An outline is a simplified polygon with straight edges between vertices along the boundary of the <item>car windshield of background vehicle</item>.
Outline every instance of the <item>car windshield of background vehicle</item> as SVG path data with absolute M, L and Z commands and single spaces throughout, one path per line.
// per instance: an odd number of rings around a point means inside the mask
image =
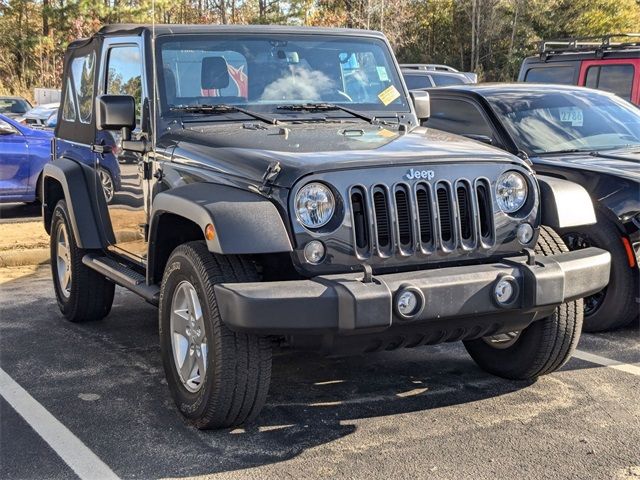
M 409 108 L 393 61 L 386 43 L 378 39 L 362 37 L 338 37 L 306 35 L 239 35 L 232 38 L 228 35 L 186 35 L 159 39 L 161 63 L 159 70 L 163 111 L 167 114 L 182 114 L 175 107 L 202 105 L 234 105 L 261 112 L 271 112 L 286 116 L 293 112 L 276 109 L 281 105 L 322 103 L 337 104 L 359 111 L 370 111 L 379 115 L 393 115 L 397 112 L 408 112 Z M 323 112 L 323 116 L 344 116 L 344 112 L 334 110 L 330 112 Z
M 532 68 L 527 71 L 525 79 L 525 82 L 536 83 L 544 83 L 563 84 L 570 85 L 574 83 L 575 68 L 568 66 L 546 66 L 544 67 Z
M 593 151 L 620 148 L 631 146 L 640 146 L 640 109 L 625 101 L 610 95 L 587 91 L 553 92 L 501 92 L 487 98 L 490 103 L 520 148 L 531 154 L 539 154 L 577 150 Z
M 434 83 L 436 87 L 443 86 L 456 85 L 465 84 L 465 79 L 461 76 L 455 75 L 431 74 Z
M 30 109 L 29 105 L 25 102 L 18 99 L 12 99 L 0 98 L 0 113 L 5 114 L 21 114 L 25 113 Z

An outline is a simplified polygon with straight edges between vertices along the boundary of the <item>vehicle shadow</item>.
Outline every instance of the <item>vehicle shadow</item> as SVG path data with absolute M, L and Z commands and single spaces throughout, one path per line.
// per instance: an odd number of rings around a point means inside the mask
M 6 204 L 0 204 L 0 221 L 8 221 L 20 219 L 32 218 L 36 219 L 41 216 L 41 205 L 38 203 L 32 203 L 28 204 L 22 203 L 8 203 Z
M 227 455 L 214 454 L 215 462 L 202 464 L 174 473 L 181 476 L 202 475 L 259 466 L 288 460 L 314 447 L 328 443 L 355 433 L 359 427 L 360 419 L 391 416 L 413 412 L 423 412 L 435 418 L 438 409 L 508 394 L 528 386 L 529 382 L 512 382 L 492 377 L 479 370 L 458 345 L 439 346 L 345 358 L 325 358 L 305 353 L 283 353 L 274 358 L 272 383 L 267 403 L 258 419 L 246 427 L 232 430 L 195 433 L 203 443 L 209 445 L 213 453 L 224 444 Z M 390 439 L 402 427 L 381 421 L 379 425 L 369 423 L 367 427 Z M 167 475 L 167 471 L 165 466 L 156 473 Z M 438 420 L 425 418 L 425 425 Z
M 242 428 L 218 431 L 200 431 L 186 424 L 173 404 L 164 377 L 158 344 L 157 310 L 119 288 L 112 312 L 104 321 L 76 324 L 67 323 L 58 312 L 47 270 L 41 267 L 36 275 L 30 275 L 2 284 L 0 294 L 3 305 L 0 326 L 0 345 L 3 369 L 22 385 L 115 471 L 122 478 L 134 476 L 148 478 L 206 475 L 274 464 L 294 458 L 308 450 L 354 434 L 362 424 L 361 419 L 369 419 L 366 427 L 379 436 L 392 438 L 402 424 L 374 419 L 414 412 L 425 412 L 419 419 L 426 427 L 439 419 L 439 409 L 505 395 L 527 387 L 530 383 L 508 381 L 488 375 L 476 367 L 459 343 L 341 358 L 329 358 L 307 353 L 279 351 L 274 355 L 271 386 L 266 405 L 258 419 Z M 88 392 L 100 399 L 92 402 L 83 400 Z M 24 345 L 39 345 L 36 350 Z

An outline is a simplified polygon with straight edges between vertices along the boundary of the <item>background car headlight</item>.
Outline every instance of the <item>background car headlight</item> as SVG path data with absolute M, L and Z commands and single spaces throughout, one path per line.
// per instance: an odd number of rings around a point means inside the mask
M 335 209 L 335 199 L 333 194 L 328 187 L 320 183 L 310 183 L 301 188 L 296 196 L 295 203 L 296 216 L 303 225 L 310 228 L 318 228 L 327 224 L 333 216 Z
M 508 171 L 500 175 L 496 184 L 496 200 L 500 209 L 506 213 L 513 213 L 519 210 L 526 203 L 528 187 L 526 179 L 520 174 L 514 171 Z

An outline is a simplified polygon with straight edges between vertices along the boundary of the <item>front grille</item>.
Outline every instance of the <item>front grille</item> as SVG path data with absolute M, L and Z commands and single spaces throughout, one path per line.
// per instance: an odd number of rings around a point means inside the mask
M 350 188 L 350 197 L 355 249 L 359 258 L 374 256 L 387 257 L 395 254 L 410 255 L 420 252 L 426 254 L 441 252 L 468 251 L 491 246 L 494 240 L 493 209 L 488 181 L 484 179 L 471 180 L 461 179 L 452 184 L 444 181 L 431 184 L 424 182 L 413 184 L 359 186 Z

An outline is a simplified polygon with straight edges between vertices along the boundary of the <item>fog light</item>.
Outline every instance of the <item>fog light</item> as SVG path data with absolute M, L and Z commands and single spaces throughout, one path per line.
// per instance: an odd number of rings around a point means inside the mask
M 518 288 L 514 278 L 509 276 L 502 276 L 496 283 L 494 287 L 494 297 L 499 306 L 507 306 L 511 304 L 516 300 L 517 296 L 517 292 Z
M 396 297 L 396 308 L 397 312 L 401 317 L 408 318 L 415 316 L 422 310 L 423 304 L 423 297 L 419 290 L 412 288 L 406 288 L 400 290 Z
M 307 262 L 315 265 L 321 263 L 325 256 L 325 248 L 322 242 L 316 240 L 312 240 L 305 246 L 304 251 L 304 256 Z
M 533 237 L 534 231 L 531 225 L 527 223 L 523 223 L 517 227 L 517 237 L 519 242 L 524 245 L 530 243 Z

